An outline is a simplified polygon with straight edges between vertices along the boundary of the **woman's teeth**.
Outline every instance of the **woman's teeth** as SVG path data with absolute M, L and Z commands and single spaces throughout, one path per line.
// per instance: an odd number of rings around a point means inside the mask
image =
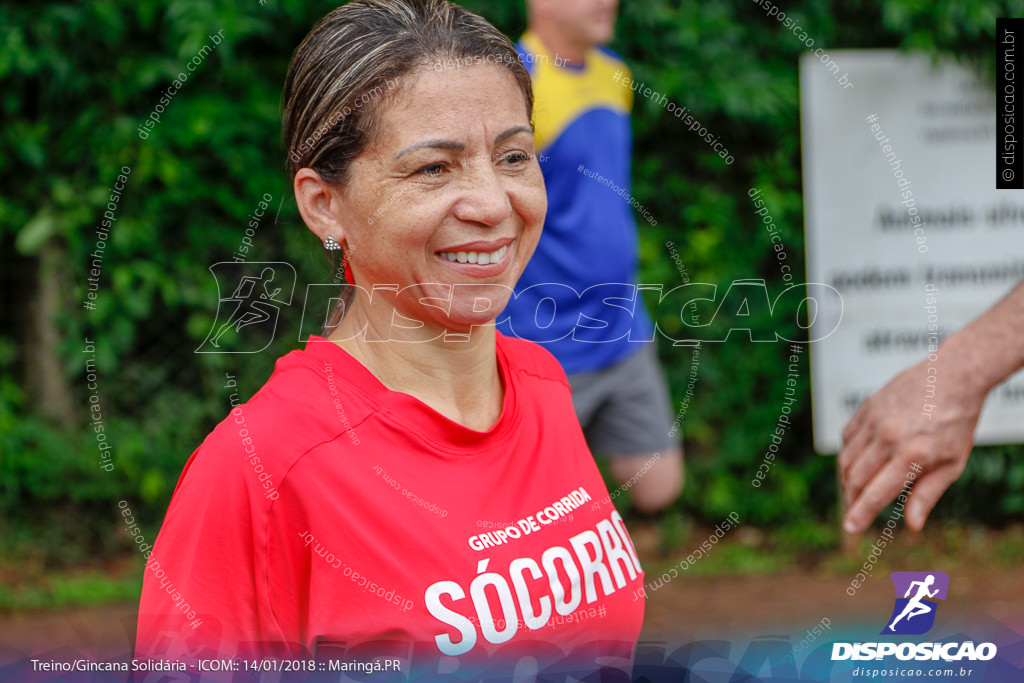
M 453 261 L 482 265 L 487 265 L 501 261 L 507 250 L 507 245 L 493 252 L 439 252 L 441 257 Z

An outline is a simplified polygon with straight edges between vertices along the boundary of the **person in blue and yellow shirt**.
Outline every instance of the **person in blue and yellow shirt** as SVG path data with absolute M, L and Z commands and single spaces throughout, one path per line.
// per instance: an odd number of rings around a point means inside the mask
M 548 211 L 540 244 L 520 280 L 498 327 L 505 333 L 541 342 L 559 359 L 571 382 L 575 408 L 593 453 L 607 457 L 613 477 L 628 491 L 638 509 L 650 513 L 668 506 L 682 490 L 682 447 L 670 436 L 673 410 L 655 351 L 653 325 L 636 288 L 638 234 L 629 195 L 632 144 L 630 122 L 633 91 L 621 82 L 631 74 L 623 60 L 604 46 L 613 36 L 618 0 L 529 0 L 529 26 L 516 48 L 531 74 L 535 96 L 534 123 L 537 149 L 548 194 Z

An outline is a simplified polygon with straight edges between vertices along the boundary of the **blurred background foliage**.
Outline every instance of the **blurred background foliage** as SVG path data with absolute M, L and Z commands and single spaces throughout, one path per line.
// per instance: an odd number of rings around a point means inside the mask
M 267 380 L 276 358 L 298 345 L 304 284 L 332 282 L 333 269 L 315 238 L 300 222 L 288 183 L 280 127 L 281 89 L 291 53 L 314 23 L 338 3 L 320 1 L 212 2 L 201 0 L 99 0 L 82 4 L 6 3 L 0 7 L 0 104 L 4 124 L 0 129 L 0 289 L 0 555 L 5 561 L 44 569 L 79 565 L 131 551 L 115 507 L 123 499 L 133 508 L 151 544 L 185 459 L 229 409 L 229 392 L 244 401 Z M 759 187 L 781 232 L 796 282 L 804 282 L 798 68 L 804 45 L 753 1 L 648 0 L 622 3 L 614 48 L 628 61 L 636 77 L 691 111 L 725 143 L 736 161 L 728 166 L 676 118 L 642 96 L 634 102 L 634 194 L 659 222 L 654 228 L 641 219 L 643 283 L 683 283 L 665 243 L 674 241 L 690 281 L 716 283 L 723 289 L 739 278 L 765 278 L 773 300 L 783 288 L 767 232 L 761 229 L 746 191 Z M 808 358 L 802 357 L 798 410 L 776 466 L 754 495 L 749 482 L 767 447 L 784 393 L 788 344 L 754 344 L 734 334 L 725 344 L 703 344 L 695 393 L 681 424 L 688 454 L 687 485 L 668 528 L 718 522 L 734 509 L 745 522 L 812 549 L 835 543 L 835 536 L 820 529 L 837 525 L 835 458 L 811 450 Z M 957 57 L 994 73 L 993 32 L 998 16 L 1024 16 L 1024 3 L 968 0 L 792 0 L 783 7 L 824 48 L 898 48 Z M 208 266 L 232 257 L 263 194 L 273 198 L 253 238 L 248 261 L 287 261 L 298 272 L 297 304 L 284 309 L 273 345 L 258 354 L 195 354 L 217 315 L 218 290 Z M 1020 446 L 977 449 L 961 479 L 943 498 L 935 515 L 1000 527 L 1024 513 L 1024 459 Z M 120 167 L 132 169 L 106 246 L 95 311 L 83 309 L 98 225 Z M 98 395 L 115 469 L 104 472 L 92 430 L 85 377 L 86 338 L 95 346 Z M 184 65 L 220 30 L 224 39 L 189 77 L 144 140 L 137 131 Z M 474 0 L 465 3 L 516 39 L 526 25 L 522 1 Z M 678 409 L 690 375 L 691 349 L 660 344 Z M 783 323 L 762 318 L 760 323 L 796 338 L 795 311 L 786 312 Z M 237 377 L 238 389 L 225 389 L 226 372 Z M 713 329 L 730 325 L 720 316 Z

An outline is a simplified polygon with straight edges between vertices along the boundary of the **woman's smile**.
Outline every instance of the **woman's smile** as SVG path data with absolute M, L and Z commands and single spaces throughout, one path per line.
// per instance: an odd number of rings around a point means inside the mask
M 513 248 L 514 238 L 510 237 L 492 241 L 476 241 L 453 246 L 435 253 L 444 261 L 448 261 L 445 265 L 453 268 L 458 272 L 467 274 L 474 277 L 490 277 L 501 274 L 508 266 L 511 260 L 510 252 Z

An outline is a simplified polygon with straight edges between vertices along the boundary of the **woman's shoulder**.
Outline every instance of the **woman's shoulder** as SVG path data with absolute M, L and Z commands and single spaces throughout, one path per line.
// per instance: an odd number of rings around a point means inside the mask
M 380 407 L 354 383 L 346 370 L 344 357 L 327 363 L 307 349 L 295 350 L 278 359 L 272 376 L 248 401 L 240 402 L 233 395 L 230 411 L 208 436 L 198 450 L 230 463 L 236 459 L 251 460 L 258 457 L 262 464 L 287 468 L 304 454 L 319 445 L 336 440 L 342 444 L 348 443 L 343 436 L 378 411 Z
M 506 363 L 509 368 L 536 379 L 550 381 L 569 386 L 565 373 L 557 359 L 546 349 L 537 343 L 515 337 L 506 336 L 499 332 L 497 336 L 497 345 L 499 356 L 504 358 Z

